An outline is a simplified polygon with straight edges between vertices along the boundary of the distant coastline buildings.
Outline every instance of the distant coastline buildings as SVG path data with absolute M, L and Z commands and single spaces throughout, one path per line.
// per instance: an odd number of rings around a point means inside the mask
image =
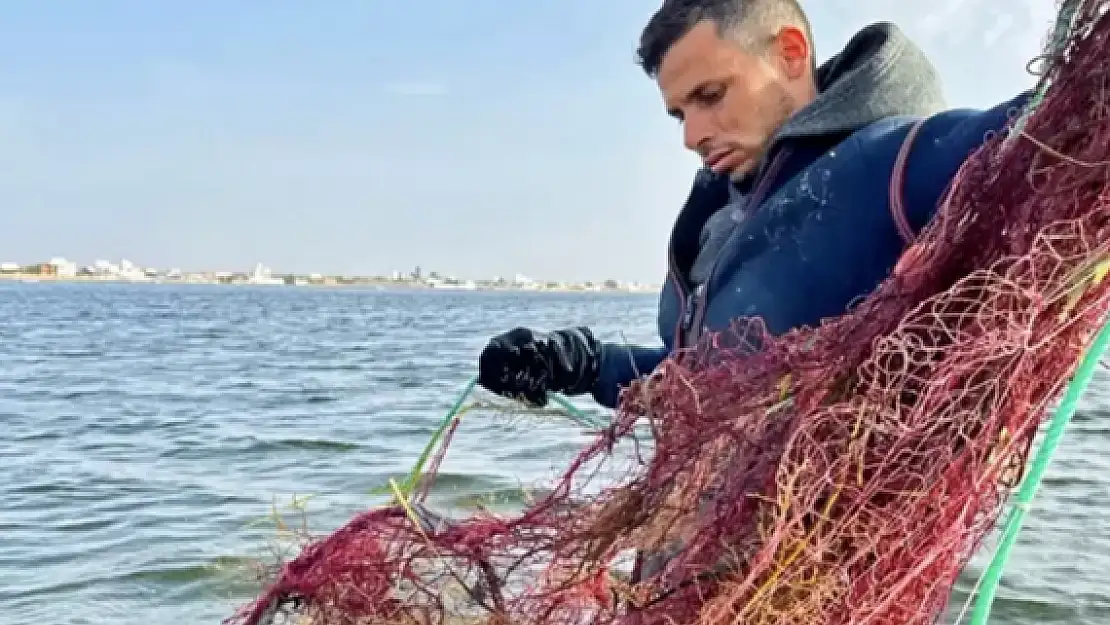
M 155 283 L 219 284 L 313 286 L 351 286 L 402 287 L 453 290 L 492 290 L 610 292 L 648 293 L 659 291 L 659 286 L 608 279 L 597 282 L 574 282 L 537 280 L 518 273 L 513 278 L 466 279 L 431 271 L 425 274 L 421 267 L 405 272 L 398 270 L 387 276 L 339 276 L 316 273 L 304 274 L 276 274 L 266 265 L 258 263 L 249 271 L 223 271 L 189 272 L 176 268 L 165 269 L 141 266 L 125 259 L 115 262 L 97 260 L 87 266 L 61 257 L 55 257 L 47 261 L 29 264 L 14 262 L 0 262 L 0 279 L 28 281 L 87 281 Z

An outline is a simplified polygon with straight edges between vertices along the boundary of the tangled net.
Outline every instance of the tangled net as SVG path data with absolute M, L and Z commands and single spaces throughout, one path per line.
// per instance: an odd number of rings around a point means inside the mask
M 229 620 L 244 625 L 263 623 L 286 601 L 296 599 L 309 623 L 671 624 L 820 625 L 906 625 L 932 623 L 942 616 L 957 576 L 992 527 L 1025 463 L 1035 433 L 1108 311 L 1110 285 L 1102 279 L 1110 266 L 1110 62 L 1110 0 L 1085 0 L 1077 4 L 1066 45 L 1049 57 L 1040 85 L 1043 101 L 1013 134 L 993 137 L 965 163 L 942 203 L 938 215 L 878 290 L 844 316 L 776 338 L 755 321 L 739 322 L 733 332 L 707 337 L 696 350 L 672 358 L 627 390 L 614 420 L 572 463 L 550 494 L 515 516 L 484 514 L 458 520 L 439 519 L 414 499 L 366 512 L 289 561 L 261 598 Z M 645 423 L 654 434 L 654 455 L 628 477 L 590 497 L 582 493 L 588 467 L 610 461 L 614 445 Z M 645 554 L 631 578 L 615 574 L 620 559 L 630 552 Z M 755 336 L 756 352 L 724 339 Z

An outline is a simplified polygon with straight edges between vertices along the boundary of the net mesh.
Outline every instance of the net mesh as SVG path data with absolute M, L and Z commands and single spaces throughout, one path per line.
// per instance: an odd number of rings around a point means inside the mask
M 1104 275 L 1110 266 L 1110 144 L 1108 0 L 1085 0 L 1079 4 L 1065 45 L 1048 59 L 1042 81 L 1044 100 L 1012 135 L 993 137 L 965 163 L 945 196 L 936 217 L 878 290 L 844 316 L 774 338 L 755 320 L 738 321 L 730 331 L 705 337 L 697 348 L 674 356 L 626 390 L 613 421 L 575 458 L 550 493 L 515 515 L 481 513 L 458 519 L 439 518 L 416 497 L 398 497 L 393 505 L 365 512 L 286 563 L 259 598 L 228 620 L 238 625 L 265 623 L 280 605 L 295 600 L 306 623 L 672 624 L 821 625 L 914 625 L 934 622 L 942 615 L 957 576 L 994 524 L 1010 489 L 1020 477 L 1035 434 L 1105 316 L 1110 295 Z M 600 469 L 617 462 L 613 449 L 640 427 L 650 428 L 655 450 L 612 483 L 592 486 Z M 629 553 L 641 554 L 631 577 L 618 571 Z

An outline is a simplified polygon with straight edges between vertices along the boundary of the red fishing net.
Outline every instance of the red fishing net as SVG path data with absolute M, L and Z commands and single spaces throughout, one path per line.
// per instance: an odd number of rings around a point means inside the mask
M 1110 302 L 1110 283 L 1101 280 L 1110 263 L 1110 23 L 1104 11 L 1110 0 L 1081 2 L 1066 45 L 1046 62 L 1044 100 L 1011 137 L 993 137 L 965 163 L 933 221 L 886 282 L 851 312 L 819 326 L 770 337 L 753 321 L 726 335 L 708 336 L 697 349 L 671 359 L 626 391 L 612 425 L 576 458 L 552 492 L 520 513 L 442 520 L 414 501 L 366 512 L 288 561 L 260 599 L 231 619 L 238 624 L 258 624 L 286 600 L 297 600 L 308 623 L 672 624 L 819 625 L 903 625 L 933 623 L 942 614 L 957 576 L 994 523 L 1010 488 L 1019 477 L 1034 435 L 1101 323 Z M 645 424 L 655 439 L 652 457 L 593 496 L 583 490 L 592 473 L 611 459 L 614 445 Z M 645 554 L 632 578 L 613 573 L 617 561 L 630 552 Z M 723 346 L 736 336 L 756 336 L 759 352 Z

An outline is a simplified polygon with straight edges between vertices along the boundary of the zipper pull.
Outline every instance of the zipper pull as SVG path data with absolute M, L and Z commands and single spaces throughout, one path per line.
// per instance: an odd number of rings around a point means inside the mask
M 689 331 L 694 315 L 694 297 L 692 294 L 686 303 L 684 313 L 683 312 L 682 328 L 684 332 Z
M 696 314 L 699 303 L 705 289 L 704 284 L 697 287 L 687 300 L 684 313 L 682 326 L 684 332 L 690 331 Z

